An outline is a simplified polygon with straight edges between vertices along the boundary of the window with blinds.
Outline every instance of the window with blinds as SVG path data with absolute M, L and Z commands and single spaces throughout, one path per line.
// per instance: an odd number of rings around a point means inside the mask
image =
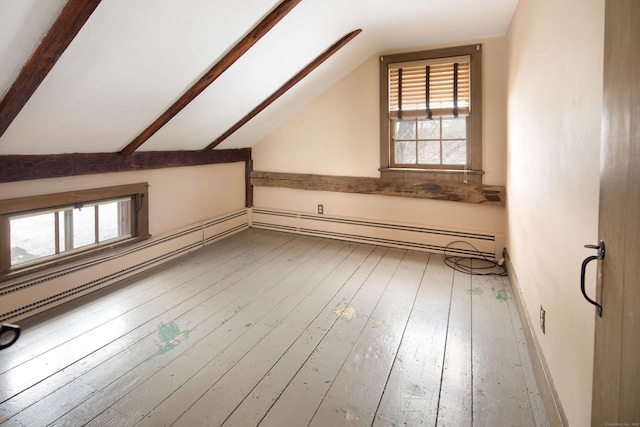
M 440 179 L 457 182 L 466 182 L 469 174 L 474 175 L 472 182 L 480 183 L 482 175 L 482 118 L 481 85 L 482 45 L 468 45 L 462 46 L 384 56 L 380 57 L 381 108 L 381 174 L 386 177 L 405 176 L 408 170 L 430 172 L 429 179 Z M 457 172 L 465 172 L 458 176 L 453 176 Z
M 393 64 L 389 64 L 389 109 L 390 117 L 394 118 L 425 117 L 430 118 L 434 117 L 468 115 L 470 110 L 470 61 L 469 56 Z

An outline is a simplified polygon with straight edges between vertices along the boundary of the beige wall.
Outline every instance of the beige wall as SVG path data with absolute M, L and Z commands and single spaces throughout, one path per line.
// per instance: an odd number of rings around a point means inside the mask
M 5 199 L 51 193 L 143 182 L 149 182 L 150 234 L 155 235 L 163 234 L 194 223 L 243 208 L 245 204 L 244 173 L 244 161 L 232 164 L 210 165 L 94 175 L 27 181 L 0 184 L 0 197 Z
M 254 169 L 260 171 L 379 177 L 379 68 L 377 55 L 370 58 L 281 126 L 253 147 Z M 324 204 L 325 214 L 347 217 L 374 219 L 464 230 L 504 233 L 504 208 L 460 203 L 390 197 L 302 191 L 257 187 L 254 191 L 254 206 L 310 213 L 315 213 L 317 204 Z M 486 184 L 504 185 L 506 177 L 506 110 L 505 105 L 506 91 L 505 38 L 492 38 L 457 44 L 483 43 L 483 126 L 483 162 Z M 430 46 L 425 49 L 444 46 Z
M 516 274 L 519 280 L 530 319 L 534 320 L 534 329 L 568 420 L 571 426 L 586 426 L 590 424 L 594 325 L 594 308 L 583 300 L 579 288 L 579 272 L 582 259 L 594 253 L 583 248 L 584 244 L 597 243 L 598 222 L 600 123 L 602 87 L 604 0 L 520 0 L 507 35 L 508 74 L 508 159 L 507 188 L 508 248 Z M 546 309 L 546 335 L 537 326 L 540 304 Z M 588 290 L 593 295 L 595 275 L 590 271 Z

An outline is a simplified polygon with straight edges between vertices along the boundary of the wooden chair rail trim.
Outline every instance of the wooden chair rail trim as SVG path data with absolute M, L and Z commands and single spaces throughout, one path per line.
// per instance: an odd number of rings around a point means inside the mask
M 254 171 L 250 174 L 252 186 L 276 187 L 315 191 L 322 191 L 381 195 L 429 199 L 501 206 L 505 206 L 506 190 L 504 186 L 499 186 L 475 184 L 438 183 L 412 179 L 401 179 L 362 177 L 336 176 L 305 174 L 266 172 Z

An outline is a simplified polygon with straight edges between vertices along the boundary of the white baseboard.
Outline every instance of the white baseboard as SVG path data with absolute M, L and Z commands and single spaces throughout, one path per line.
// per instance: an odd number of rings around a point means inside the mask
M 481 252 L 485 257 L 495 260 L 501 258 L 505 242 L 505 235 L 471 231 L 451 230 L 407 224 L 320 215 L 257 208 L 253 208 L 252 219 L 252 227 L 263 229 L 275 230 L 372 244 L 439 253 L 443 253 L 448 244 L 457 241 L 463 241 L 471 244 Z M 453 255 L 476 256 L 477 252 L 467 245 L 456 244 L 447 249 L 447 253 Z
M 505 251 L 505 259 L 509 280 L 511 284 L 518 313 L 522 323 L 527 346 L 532 364 L 536 381 L 549 423 L 550 427 L 563 427 L 568 426 L 568 421 L 564 412 L 561 404 L 542 351 L 533 331 L 533 324 L 527 313 L 526 304 L 522 297 L 520 285 L 507 251 Z

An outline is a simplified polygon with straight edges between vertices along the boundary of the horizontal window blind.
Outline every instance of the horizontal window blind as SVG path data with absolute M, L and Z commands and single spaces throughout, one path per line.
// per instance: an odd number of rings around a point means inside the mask
M 469 115 L 470 109 L 470 59 L 467 57 L 446 58 L 438 60 L 417 61 L 407 63 L 389 64 L 389 108 L 390 118 L 398 118 Z

